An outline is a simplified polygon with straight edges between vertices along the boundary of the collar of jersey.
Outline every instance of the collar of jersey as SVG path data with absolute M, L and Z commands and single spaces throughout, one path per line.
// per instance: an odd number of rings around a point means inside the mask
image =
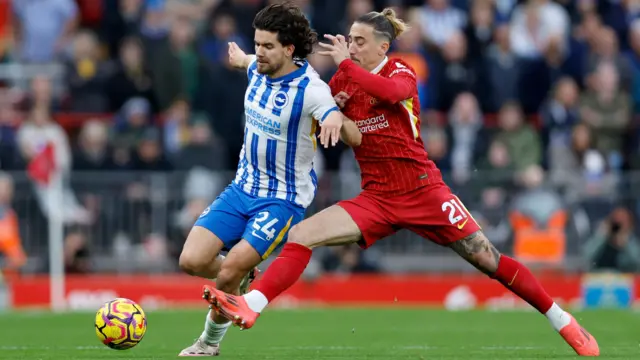
M 304 61 L 298 69 L 286 75 L 276 78 L 270 78 L 269 76 L 265 76 L 265 79 L 266 77 L 268 83 L 270 83 L 282 81 L 289 81 L 299 77 L 305 73 L 307 69 L 308 65 L 308 61 Z
M 376 74 L 380 72 L 383 67 L 385 66 L 388 61 L 388 57 L 386 55 L 385 57 L 381 63 L 375 68 L 371 71 L 372 74 Z

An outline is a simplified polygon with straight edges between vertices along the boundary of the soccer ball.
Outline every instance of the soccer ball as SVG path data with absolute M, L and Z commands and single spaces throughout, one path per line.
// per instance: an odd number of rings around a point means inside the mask
M 96 334 L 102 343 L 113 349 L 120 350 L 124 350 L 132 348 L 140 342 L 145 334 L 147 326 L 147 322 L 145 314 L 141 307 L 133 301 L 125 298 L 118 298 L 104 304 L 97 312 L 95 320 L 95 324 Z

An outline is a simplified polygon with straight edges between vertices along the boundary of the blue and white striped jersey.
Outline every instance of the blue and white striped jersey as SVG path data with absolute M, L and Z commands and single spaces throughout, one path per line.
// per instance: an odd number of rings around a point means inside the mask
M 338 110 L 329 87 L 319 76 L 307 62 L 300 63 L 300 69 L 279 78 L 271 78 L 257 72 L 255 57 L 248 69 L 249 84 L 245 94 L 245 125 L 244 142 L 234 183 L 247 193 L 259 197 L 283 199 L 306 208 L 312 201 L 315 195 L 317 184 L 317 178 L 313 168 L 313 162 L 317 145 L 315 135 L 318 123 L 323 121 L 331 112 Z

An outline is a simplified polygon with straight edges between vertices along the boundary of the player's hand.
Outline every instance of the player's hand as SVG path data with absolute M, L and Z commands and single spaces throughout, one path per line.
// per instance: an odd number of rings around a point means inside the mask
M 340 35 L 335 36 L 327 34 L 326 33 L 325 37 L 332 42 L 328 44 L 326 43 L 318 43 L 319 46 L 326 50 L 319 51 L 318 54 L 332 57 L 336 65 L 340 65 L 341 62 L 345 60 L 350 58 L 349 50 L 348 45 L 344 36 Z
M 228 51 L 229 57 L 229 62 L 231 66 L 238 68 L 247 68 L 249 56 L 242 50 L 240 48 L 235 42 L 228 42 L 229 47 Z
M 334 100 L 338 106 L 338 107 L 342 109 L 346 104 L 347 101 L 350 97 L 346 92 L 342 91 L 340 92 L 334 96 Z
M 335 146 L 338 142 L 340 138 L 340 133 L 343 123 L 343 115 L 339 112 L 335 111 L 330 114 L 321 125 L 321 131 L 319 136 L 321 144 L 326 148 L 330 146 Z

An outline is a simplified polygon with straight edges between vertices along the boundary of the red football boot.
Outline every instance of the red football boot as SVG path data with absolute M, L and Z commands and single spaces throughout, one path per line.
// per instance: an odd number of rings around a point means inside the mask
M 203 288 L 203 298 L 220 314 L 242 329 L 250 329 L 255 323 L 260 314 L 251 310 L 242 296 L 238 296 L 222 292 L 209 285 L 205 285 Z

